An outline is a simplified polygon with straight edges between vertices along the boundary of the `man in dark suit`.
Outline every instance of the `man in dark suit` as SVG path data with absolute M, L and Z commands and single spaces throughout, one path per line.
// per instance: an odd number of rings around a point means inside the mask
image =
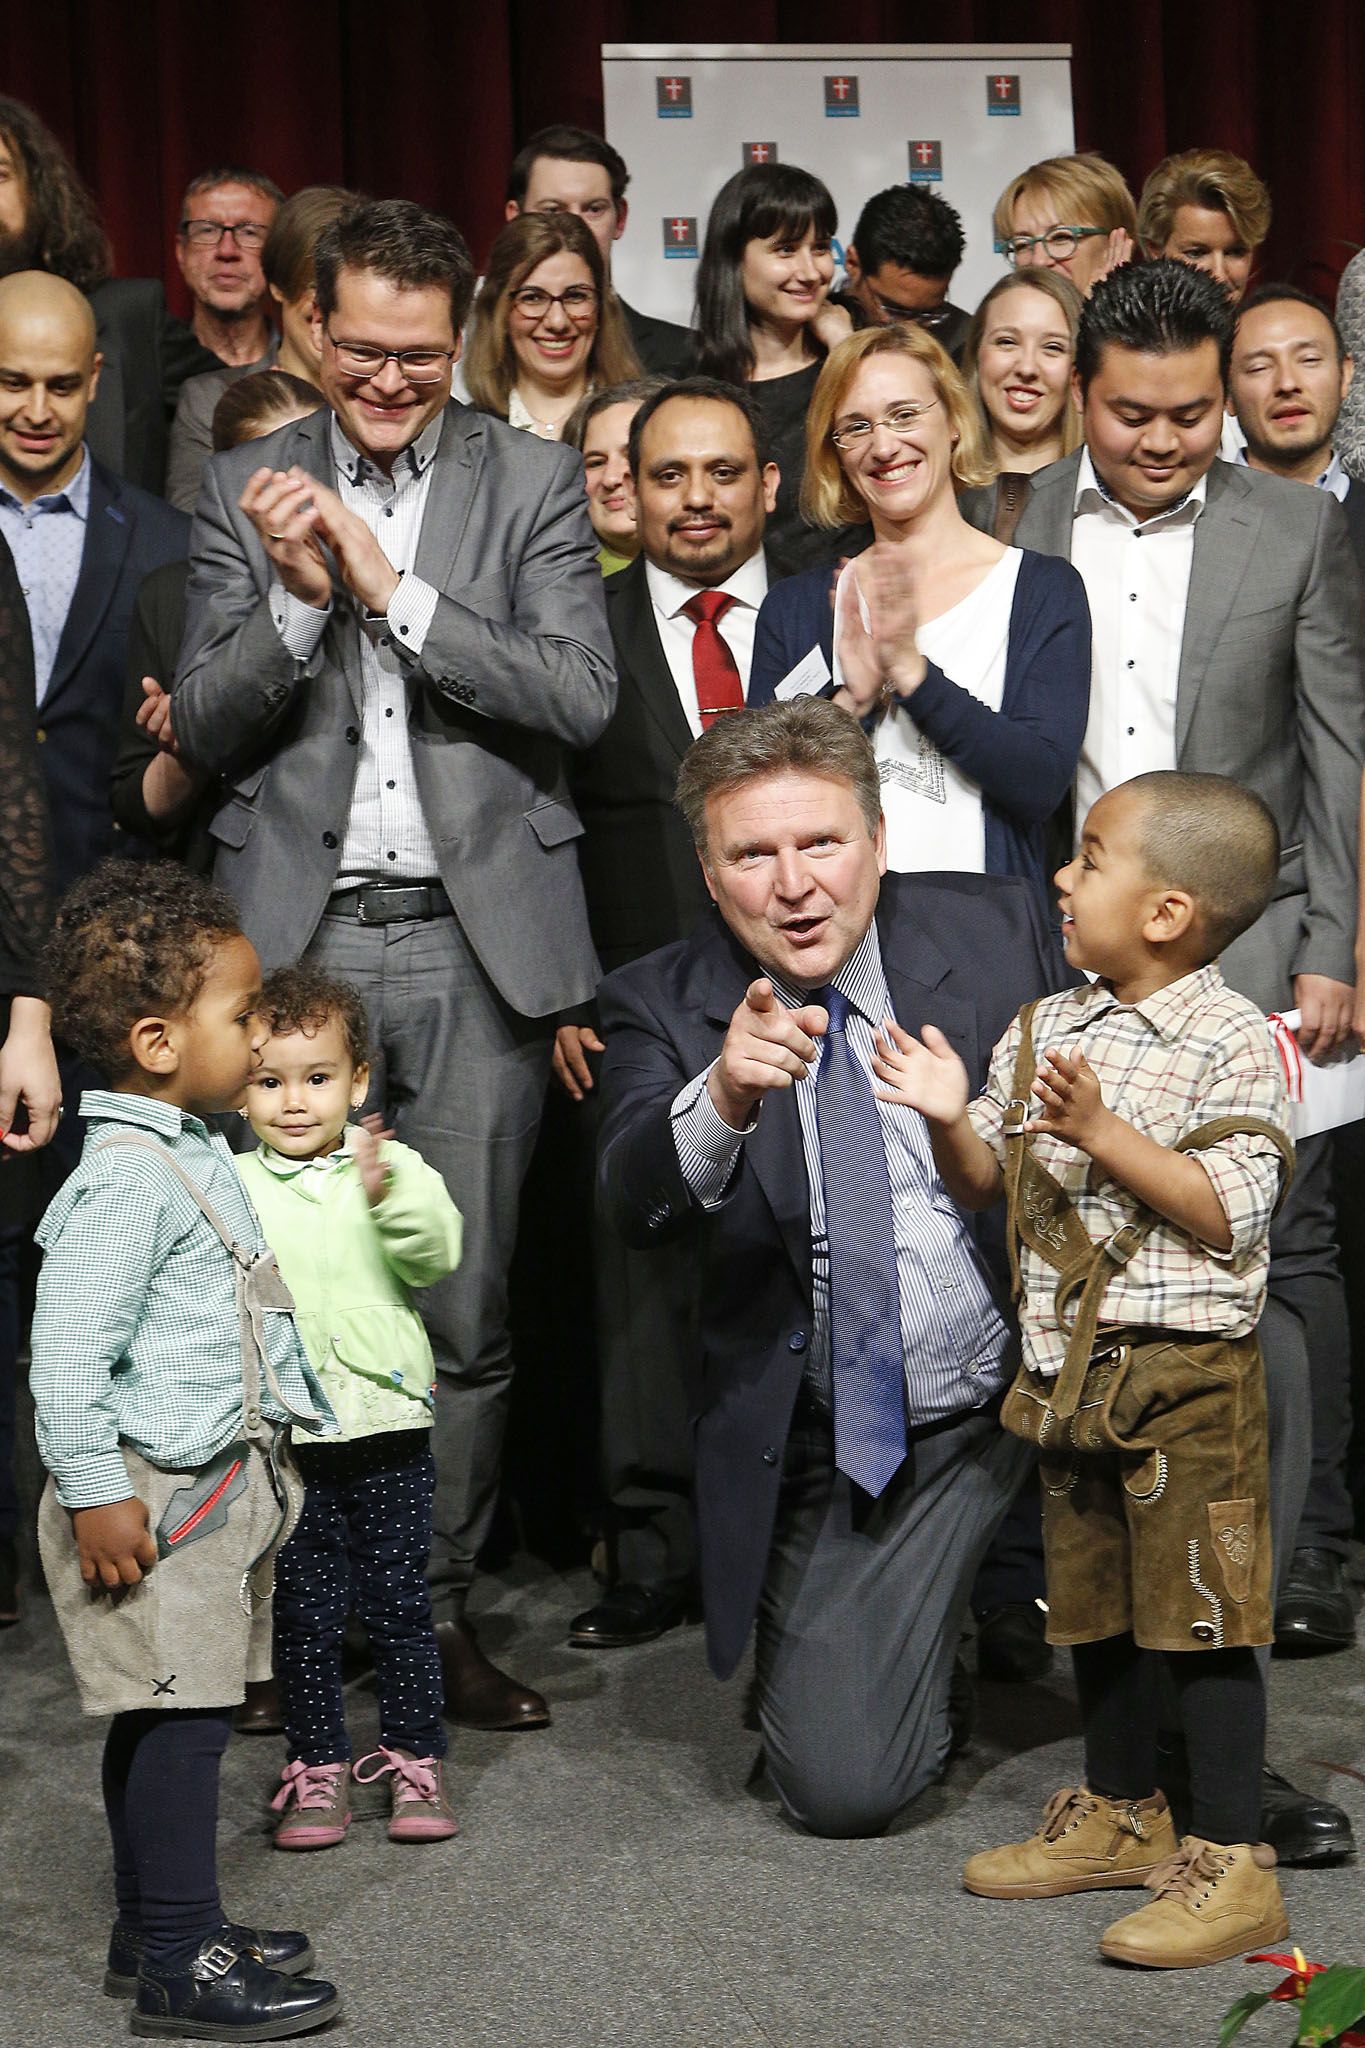
M 692 841 L 673 799 L 679 765 L 695 737 L 725 711 L 715 704 L 711 665 L 728 663 L 730 706 L 745 702 L 757 614 L 769 585 L 761 536 L 775 499 L 778 471 L 763 455 L 761 422 L 746 393 L 707 378 L 691 378 L 657 392 L 640 406 L 630 427 L 629 454 L 640 554 L 605 584 L 618 680 L 617 709 L 599 741 L 575 759 L 570 776 L 585 832 L 578 848 L 594 945 L 606 972 L 691 933 L 708 901 Z M 695 1381 L 695 1264 L 686 1245 L 649 1258 L 628 1250 L 609 1228 L 594 1233 L 603 1474 L 615 1541 L 615 1581 L 602 1600 L 571 1622 L 570 1642 L 579 1647 L 622 1647 L 651 1639 L 684 1617 L 694 1571 L 688 1398 Z M 555 1072 L 571 1095 L 590 1104 L 600 1038 L 591 1025 L 566 1023 L 557 1034 Z M 709 626 L 693 615 L 702 607 L 716 615 Z
M 371 1101 L 445 1178 L 466 1219 L 460 1269 L 422 1297 L 439 1376 L 433 1433 L 437 1473 L 431 1582 L 450 1715 L 478 1727 L 544 1726 L 547 1703 L 484 1659 L 463 1610 L 497 1495 L 511 1376 L 505 1297 L 520 1189 L 539 1123 L 558 1013 L 591 997 L 597 977 L 574 849 L 581 828 L 567 790 L 565 754 L 598 738 L 616 693 L 594 544 L 576 454 L 448 401 L 474 274 L 463 240 L 449 222 L 406 201 L 361 205 L 326 231 L 316 247 L 316 328 L 326 409 L 210 461 L 195 517 L 186 635 L 172 709 L 178 742 L 189 761 L 226 778 L 225 800 L 212 821 L 216 878 L 233 896 L 266 966 L 305 957 L 361 988 L 375 1045 Z
M 1027 1452 L 999 1429 L 993 1409 L 1015 1354 L 996 1259 L 943 1193 L 922 1120 L 874 1097 L 875 1032 L 889 1014 L 908 1029 L 941 1028 L 980 1083 L 990 1051 L 1020 1004 L 1064 978 L 1032 891 L 1016 880 L 966 875 L 887 875 L 876 761 L 859 725 L 834 705 L 806 697 L 719 719 L 688 754 L 677 788 L 718 913 L 685 940 L 609 976 L 600 995 L 606 1050 L 600 1185 L 609 1216 L 639 1248 L 694 1235 L 700 1256 L 701 1386 L 696 1431 L 696 1500 L 708 1652 L 718 1677 L 734 1671 L 756 1618 L 756 1703 L 769 1773 L 792 1818 L 820 1835 L 872 1835 L 943 1771 L 950 1750 L 949 1685 L 957 1638 L 980 1557 L 1017 1484 Z
M 1260 794 L 1275 815 L 1283 847 L 1280 884 L 1268 910 L 1220 962 L 1229 984 L 1268 1010 L 1301 1012 L 1300 1041 L 1309 1057 L 1326 1058 L 1349 1038 L 1354 1004 L 1358 819 L 1365 744 L 1365 654 L 1360 579 L 1345 518 L 1333 495 L 1217 459 L 1236 314 L 1220 284 L 1186 263 L 1166 259 L 1120 267 L 1093 289 L 1081 317 L 1075 374 L 1086 439 L 1080 451 L 1036 475 L 1015 536 L 1018 544 L 1071 558 L 1086 582 L 1094 630 L 1091 711 L 1076 787 L 1079 816 L 1111 785 L 1149 768 L 1174 768 L 1227 774 Z M 1299 1578 L 1347 1641 L 1355 1626 L 1342 1574 L 1352 1515 L 1340 1472 L 1349 1426 L 1349 1346 L 1330 1183 L 1330 1140 L 1324 1135 L 1300 1143 L 1294 1182 L 1272 1232 L 1269 1297 L 1260 1328 L 1270 1413 L 1273 1537 L 1282 1599 Z M 1347 1815 L 1268 1774 L 1262 1832 L 1284 1862 L 1330 1860 L 1352 1848 Z

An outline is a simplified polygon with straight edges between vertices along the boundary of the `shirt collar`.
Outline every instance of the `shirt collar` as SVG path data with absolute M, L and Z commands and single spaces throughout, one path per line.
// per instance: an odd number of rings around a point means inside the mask
M 1350 487 L 1350 478 L 1344 467 L 1338 454 L 1334 449 L 1327 467 L 1313 482 L 1313 487 L 1328 492 L 1340 502 L 1344 502 Z M 1238 465 L 1250 468 L 1247 448 L 1244 443 L 1239 449 L 1235 459 Z
M 41 496 L 29 502 L 27 506 L 5 487 L 0 486 L 0 499 L 27 511 L 40 511 L 44 513 L 69 512 L 83 522 L 88 522 L 91 481 L 91 466 L 87 450 L 83 445 L 81 464 L 75 475 L 62 490 Z
M 1072 1023 L 1076 1027 L 1090 1022 L 1114 1008 L 1128 1007 L 1145 1020 L 1164 1041 L 1178 1041 L 1186 1029 L 1191 1015 L 1224 988 L 1224 982 L 1216 962 L 1210 962 L 1131 1005 L 1120 1005 L 1110 985 L 1102 980 L 1073 992 L 1078 1011 Z
M 703 587 L 680 578 L 650 561 L 646 561 L 646 579 L 652 605 L 665 618 L 674 619 Z M 742 605 L 755 611 L 761 606 L 768 589 L 768 576 L 766 560 L 761 547 L 715 589 L 731 595 Z
M 833 986 L 846 996 L 850 1005 L 874 1026 L 881 1026 L 889 1010 L 889 997 L 875 920 L 833 980 Z M 818 1000 L 817 992 L 801 989 L 774 973 L 770 978 L 780 999 L 788 1008 L 800 1008 Z
M 1119 503 L 1095 470 L 1088 447 L 1082 447 L 1072 508 L 1075 513 L 1108 509 L 1132 529 L 1144 532 L 1153 531 L 1176 522 L 1180 514 L 1189 514 L 1183 523 L 1192 524 L 1204 509 L 1207 496 L 1208 471 L 1204 473 L 1185 495 L 1147 520 L 1140 520 Z
M 310 1170 L 327 1174 L 344 1165 L 354 1153 L 356 1126 L 348 1125 L 343 1133 L 341 1145 L 330 1153 L 309 1158 L 293 1158 L 279 1153 L 263 1140 L 258 1147 L 256 1156 L 265 1167 L 281 1179 L 288 1179 Z
M 139 1095 L 111 1090 L 87 1089 L 81 1094 L 79 1114 L 88 1121 L 113 1122 L 134 1125 L 170 1139 L 187 1132 L 208 1138 L 208 1128 L 201 1119 L 175 1105 Z
M 333 413 L 330 426 L 331 452 L 336 469 L 354 486 L 373 480 L 387 486 L 389 480 L 373 461 L 356 449 Z M 420 477 L 430 465 L 438 448 L 445 419 L 445 408 L 441 409 L 409 446 L 401 451 L 395 462 L 395 488 L 404 473 L 412 477 Z

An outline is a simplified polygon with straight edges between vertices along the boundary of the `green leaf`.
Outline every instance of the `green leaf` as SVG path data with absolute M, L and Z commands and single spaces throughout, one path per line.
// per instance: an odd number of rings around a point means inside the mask
M 1329 2048 L 1336 2037 L 1365 2015 L 1365 1967 L 1335 1965 L 1310 1980 L 1302 2003 L 1300 2028 L 1296 2040 L 1306 2048 Z
M 1246 1993 L 1232 2005 L 1224 2016 L 1216 2048 L 1225 2048 L 1241 2030 L 1252 2014 L 1270 2002 L 1270 1993 L 1261 1991 L 1251 1991 Z

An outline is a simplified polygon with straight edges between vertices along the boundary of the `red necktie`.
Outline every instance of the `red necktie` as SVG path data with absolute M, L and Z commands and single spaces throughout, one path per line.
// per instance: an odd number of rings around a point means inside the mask
M 719 632 L 718 621 L 736 601 L 734 595 L 706 589 L 698 593 L 681 608 L 695 623 L 692 650 L 693 671 L 701 723 L 706 730 L 720 714 L 745 707 L 743 685 L 733 653 Z

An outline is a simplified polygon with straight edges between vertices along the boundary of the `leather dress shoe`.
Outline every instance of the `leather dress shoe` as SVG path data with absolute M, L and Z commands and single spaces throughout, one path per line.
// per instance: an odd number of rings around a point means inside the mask
M 235 1939 L 238 1931 L 226 1926 L 206 1939 L 189 1962 L 171 1969 L 142 1962 L 130 2024 L 133 2035 L 218 2040 L 269 2040 L 289 2038 L 323 2025 L 340 2013 L 342 2000 L 332 1983 L 267 1970 L 250 1948 Z
M 445 1717 L 460 1726 L 481 1731 L 511 1731 L 549 1726 L 551 1719 L 548 1703 L 540 1693 L 521 1685 L 498 1668 L 480 1651 L 473 1629 L 466 1620 L 440 1622 L 435 1629 L 443 1680 Z
M 234 1709 L 233 1726 L 236 1732 L 249 1735 L 277 1734 L 283 1732 L 283 1715 L 277 1680 L 273 1679 L 246 1683 L 244 1701 Z
M 1034 1602 L 1004 1604 L 980 1617 L 977 1626 L 977 1667 L 980 1678 L 993 1682 L 1022 1683 L 1039 1679 L 1050 1669 L 1054 1652 L 1045 1639 L 1046 1616 Z
M 675 1584 L 649 1586 L 625 1582 L 612 1586 L 593 1607 L 572 1618 L 568 1639 L 570 1646 L 589 1648 L 629 1647 L 651 1641 L 689 1618 L 690 1605 L 687 1587 Z
M 1275 1650 L 1279 1655 L 1314 1654 L 1348 1647 L 1356 1638 L 1354 1603 L 1345 1573 L 1345 1560 L 1335 1552 L 1317 1547 L 1295 1549 L 1275 1612 Z
M 1280 1865 L 1310 1866 L 1334 1863 L 1353 1855 L 1355 1848 L 1351 1820 L 1345 1811 L 1334 1804 L 1302 1792 L 1280 1774 L 1266 1766 L 1262 1775 L 1261 1839 L 1274 1847 Z
M 287 1975 L 303 1974 L 314 1961 L 314 1948 L 308 1936 L 301 1931 L 251 1929 L 231 1923 L 219 1936 L 249 1950 L 268 1969 Z M 144 1951 L 144 1935 L 118 1922 L 112 1928 L 103 1987 L 107 1996 L 134 1997 Z

